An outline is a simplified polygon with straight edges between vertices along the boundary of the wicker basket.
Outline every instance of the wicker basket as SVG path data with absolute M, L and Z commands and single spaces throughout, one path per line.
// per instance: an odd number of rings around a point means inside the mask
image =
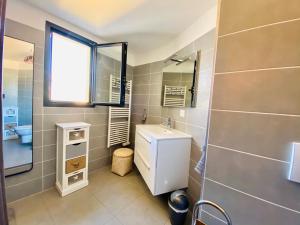
M 113 154 L 112 168 L 112 172 L 117 174 L 121 176 L 123 176 L 130 172 L 132 170 L 133 156 L 133 150 L 129 148 L 120 148 L 116 150 L 115 150 Z

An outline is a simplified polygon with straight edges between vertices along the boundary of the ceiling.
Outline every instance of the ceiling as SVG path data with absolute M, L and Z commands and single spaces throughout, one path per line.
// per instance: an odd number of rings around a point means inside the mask
M 30 43 L 13 38 L 5 36 L 4 41 L 4 59 L 7 60 L 19 62 L 23 62 L 25 58 L 25 57 L 34 55 L 33 54 L 34 49 L 34 45 L 31 43 Z
M 216 4 L 216 0 L 84 0 L 86 1 L 78 0 L 22 0 L 22 2 L 26 2 L 34 6 L 73 24 L 107 41 L 128 41 L 130 50 L 135 53 L 141 53 L 162 47 L 177 36 L 187 28 L 196 20 Z

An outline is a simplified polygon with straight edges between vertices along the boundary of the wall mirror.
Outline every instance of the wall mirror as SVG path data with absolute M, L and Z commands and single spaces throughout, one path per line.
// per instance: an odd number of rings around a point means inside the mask
M 198 69 L 200 58 L 200 52 L 198 52 L 189 56 L 183 57 L 176 55 L 174 55 L 165 61 L 165 65 L 163 69 L 162 90 L 162 106 L 167 107 L 176 107 L 180 108 L 187 107 L 195 107 L 196 103 L 196 97 L 198 74 Z
M 3 82 L 2 105 L 2 119 L 3 125 L 2 130 L 4 162 L 5 175 L 8 176 L 31 170 L 33 165 L 32 131 L 32 105 L 33 83 L 33 71 L 34 49 L 34 44 L 30 43 L 6 36 L 5 35 L 4 40 L 3 71 Z

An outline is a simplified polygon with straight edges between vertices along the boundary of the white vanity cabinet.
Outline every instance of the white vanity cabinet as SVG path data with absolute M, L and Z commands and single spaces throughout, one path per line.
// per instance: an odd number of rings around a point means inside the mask
M 136 125 L 135 146 L 134 162 L 150 190 L 153 195 L 157 195 L 188 187 L 189 166 L 191 146 L 191 136 L 182 132 L 172 129 L 168 129 L 160 125 Z
M 84 187 L 88 185 L 88 159 L 89 137 L 89 130 L 90 124 L 79 122 L 75 123 L 57 123 L 57 147 L 56 178 L 56 187 L 60 194 L 64 196 Z

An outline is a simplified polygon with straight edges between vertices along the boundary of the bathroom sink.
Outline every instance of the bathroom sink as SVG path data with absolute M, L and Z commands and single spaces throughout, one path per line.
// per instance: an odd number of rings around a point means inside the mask
M 191 143 L 191 136 L 175 129 L 170 129 L 161 125 L 136 125 L 135 144 L 134 162 L 150 190 L 153 195 L 157 195 L 188 187 L 189 168 Z
M 162 125 L 137 125 L 138 131 L 144 134 L 144 136 L 148 137 L 149 141 L 151 138 L 151 137 L 157 139 L 176 139 L 187 138 L 191 138 L 191 135 L 185 133 L 175 129 L 168 128 Z

